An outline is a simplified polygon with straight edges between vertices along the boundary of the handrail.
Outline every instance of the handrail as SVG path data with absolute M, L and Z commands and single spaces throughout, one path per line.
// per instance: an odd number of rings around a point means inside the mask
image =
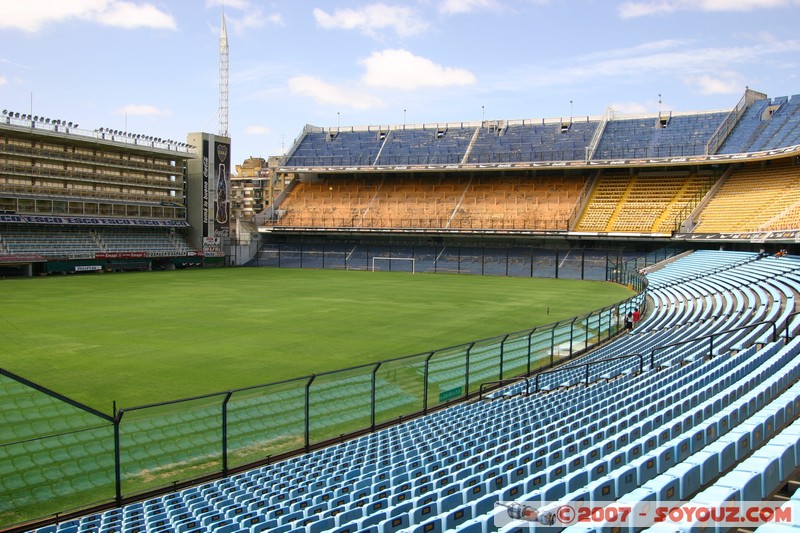
M 590 369 L 591 365 L 622 359 L 626 359 L 632 357 L 638 357 L 640 362 L 640 374 L 644 369 L 644 357 L 639 353 L 633 353 L 635 354 L 630 354 L 612 357 L 570 366 L 559 368 L 554 370 L 537 373 L 535 380 L 535 388 L 534 392 L 539 392 L 539 377 L 545 374 L 551 374 L 567 370 L 577 369 L 582 367 L 586 367 L 586 383 L 587 387 L 591 383 L 595 383 L 589 381 L 590 377 Z
M 600 123 L 597 127 L 589 144 L 586 148 L 585 160 L 590 161 L 594 156 L 608 122 L 608 121 L 613 119 L 614 113 L 613 109 L 608 105 L 603 115 Z
M 797 311 L 792 313 L 787 317 L 786 322 L 784 329 L 785 333 L 785 341 L 788 343 L 790 339 L 790 324 L 793 318 L 799 315 L 800 315 L 800 311 Z
M 662 346 L 655 347 L 651 350 L 650 357 L 650 368 L 654 369 L 655 352 L 661 350 L 693 342 L 709 339 L 709 356 L 714 357 L 713 351 L 714 345 L 713 341 L 714 337 L 721 335 L 728 334 L 738 331 L 753 328 L 760 325 L 769 324 L 772 326 L 772 342 L 777 341 L 777 326 L 774 320 L 766 320 L 758 322 L 697 337 L 692 338 Z
M 766 94 L 755 91 L 748 88 L 743 95 L 737 104 L 722 121 L 715 132 L 710 137 L 705 147 L 705 155 L 711 155 L 715 154 L 725 141 L 736 126 L 743 115 L 755 101 L 768 98 Z
M 713 337 L 753 328 L 760 325 L 768 324 L 772 325 L 772 343 L 778 340 L 778 334 L 776 322 L 771 320 L 766 320 L 714 333 L 655 347 L 650 351 L 650 370 L 654 369 L 655 353 L 660 350 L 708 339 L 710 344 L 709 354 L 713 358 Z M 535 387 L 534 392 L 540 392 L 539 383 L 540 376 L 547 374 L 553 374 L 561 371 L 579 369 L 585 367 L 586 371 L 585 384 L 587 385 L 601 380 L 590 381 L 590 365 L 638 356 L 640 360 L 640 373 L 644 371 L 644 356 L 639 353 L 625 355 L 602 359 L 541 372 L 537 373 L 535 377 Z M 522 378 L 492 381 L 481 384 L 481 399 L 484 384 L 492 385 L 516 382 L 522 379 L 526 380 L 526 394 L 529 393 L 528 377 Z M 787 320 L 785 339 L 789 341 L 789 321 L 795 316 L 800 315 L 800 311 L 791 314 Z
M 515 378 L 510 378 L 499 380 L 488 381 L 481 384 L 479 388 L 479 400 L 483 400 L 484 386 L 501 385 L 515 383 L 521 381 L 525 381 L 526 386 L 525 389 L 526 396 L 529 392 L 529 377 L 517 377 Z

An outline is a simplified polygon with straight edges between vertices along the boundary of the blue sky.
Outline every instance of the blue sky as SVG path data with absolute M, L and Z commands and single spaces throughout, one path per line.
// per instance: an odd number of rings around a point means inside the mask
M 407 124 L 602 115 L 608 105 L 620 113 L 711 110 L 734 107 L 746 86 L 776 96 L 800 93 L 800 0 L 384 0 L 378 1 L 224 0 L 230 48 L 229 126 L 234 163 L 249 157 L 274 155 L 288 149 L 305 124 L 324 126 Z M 218 51 L 222 0 L 0 0 L 0 107 L 18 112 L 34 114 L 76 122 L 84 129 L 107 127 L 181 141 L 192 131 L 218 132 Z

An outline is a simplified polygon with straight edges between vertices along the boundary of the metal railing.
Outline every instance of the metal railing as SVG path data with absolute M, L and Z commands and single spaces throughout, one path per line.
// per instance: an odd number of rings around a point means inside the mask
M 541 376 L 555 374 L 570 370 L 585 368 L 585 373 L 584 384 L 587 386 L 593 383 L 590 379 L 592 366 L 613 361 L 627 359 L 635 357 L 639 359 L 639 373 L 644 372 L 644 359 L 641 354 L 636 353 L 595 360 L 580 364 L 560 368 L 550 371 L 538 372 L 535 377 L 535 387 L 534 392 L 540 392 L 540 380 Z M 605 380 L 621 375 L 621 373 L 614 376 L 605 376 L 594 381 Z

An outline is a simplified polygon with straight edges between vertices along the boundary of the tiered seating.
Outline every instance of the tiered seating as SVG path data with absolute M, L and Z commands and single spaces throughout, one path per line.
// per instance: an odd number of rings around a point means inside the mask
M 657 117 L 653 116 L 643 118 L 612 120 L 608 122 L 593 159 L 608 159 L 685 156 L 703 154 L 708 140 L 727 115 L 727 112 L 702 113 Z M 667 122 L 663 128 L 660 123 L 662 119 Z
M 371 165 L 375 162 L 383 141 L 379 131 L 342 131 L 338 132 L 310 132 L 306 133 L 300 144 L 292 154 L 287 162 L 288 166 L 306 166 L 311 165 L 338 166 Z
M 305 181 L 298 183 L 280 206 L 284 214 L 278 225 L 295 226 L 358 227 L 361 218 L 367 211 L 372 200 L 381 186 L 381 182 L 365 178 L 325 178 L 318 181 Z
M 402 125 L 368 127 L 360 130 L 353 128 L 322 131 L 306 131 L 288 158 L 286 167 L 323 166 L 360 166 L 483 163 L 514 163 L 556 161 L 581 161 L 587 158 L 587 150 L 601 121 L 585 118 L 566 121 L 485 121 L 479 124 L 460 123 L 417 127 Z M 658 115 L 612 119 L 607 122 L 592 157 L 597 160 L 705 155 L 709 140 L 728 115 L 728 110 L 679 114 L 663 113 Z M 723 153 L 752 152 L 800 144 L 800 95 L 755 101 L 743 115 L 718 152 Z
M 372 181 L 368 178 L 324 178 L 318 181 L 299 183 L 280 207 L 285 213 L 278 222 L 279 226 L 379 228 L 425 228 L 566 230 L 568 221 L 574 210 L 585 180 L 582 176 L 519 176 L 470 178 L 466 177 L 422 177 L 405 176 Z
M 700 233 L 725 232 L 725 233 L 768 230 L 795 229 L 800 226 L 800 167 L 789 164 L 762 168 L 756 167 L 746 167 L 733 171 L 722 184 L 698 216 L 700 222 L 694 231 Z
M 157 256 L 184 256 L 194 250 L 181 235 L 155 230 L 127 230 L 104 228 L 73 228 L 59 227 L 56 232 L 52 228 L 31 226 L 20 228 L 13 226 L 3 226 L 0 230 L 0 237 L 3 242 L 3 247 L 11 254 L 35 254 L 50 258 L 94 258 L 95 254 L 110 252 L 144 252 Z
M 575 209 L 578 198 L 585 184 L 584 176 L 510 177 L 480 177 L 472 180 L 452 221 L 451 227 L 469 227 L 501 229 L 567 230 L 570 217 Z
M 95 233 L 105 252 L 146 252 L 161 256 L 168 255 L 185 256 L 194 249 L 181 236 L 160 231 L 142 232 L 106 229 L 96 229 Z
M 691 205 L 699 201 L 700 196 L 711 187 L 714 180 L 713 176 L 685 173 L 641 174 L 632 176 L 627 172 L 607 172 L 600 175 L 592 195 L 576 228 L 577 231 L 670 233 L 681 223 Z
M 800 143 L 800 95 L 795 95 L 790 98 L 784 96 L 771 99 L 765 99 L 757 101 L 750 106 L 718 152 L 727 154 L 760 151 L 796 145 Z
M 0 231 L 5 246 L 11 254 L 37 254 L 46 257 L 94 257 L 95 253 L 102 251 L 101 245 L 93 236 L 91 231 L 87 228 L 60 228 L 56 233 L 48 228 L 32 227 L 18 228 L 5 225 Z
M 511 124 L 494 128 L 486 127 L 481 128 L 469 155 L 468 162 L 473 163 L 500 163 L 515 162 L 585 160 L 586 149 L 599 123 L 586 119 L 563 124 L 559 122 L 551 123 Z
M 630 372 L 626 362 L 602 370 L 615 380 L 559 389 L 559 373 L 549 374 L 549 394 L 511 395 L 518 385 L 491 401 L 463 404 L 335 446 L 223 480 L 40 530 L 44 532 L 95 529 L 99 531 L 187 531 L 201 528 L 219 531 L 381 531 L 489 531 L 506 510 L 493 505 L 498 501 L 554 502 L 578 499 L 595 502 L 676 498 L 689 499 L 704 492 L 716 478 L 745 462 L 765 440 L 782 459 L 776 471 L 769 457 L 751 461 L 771 484 L 796 466 L 796 455 L 781 452 L 787 444 L 772 440 L 800 411 L 800 389 L 787 387 L 800 376 L 800 338 L 785 346 L 769 338 L 763 348 L 746 345 L 766 333 L 760 328 L 721 337 L 710 360 L 707 340 L 688 343 L 692 337 L 783 314 L 794 294 L 788 275 L 800 273 L 800 258 L 758 258 L 754 253 L 703 252 L 678 260 L 651 275 L 655 309 L 635 331 L 591 356 L 596 360 L 617 353 L 645 353 L 669 341 L 686 340 L 682 346 L 659 352 L 654 368 L 647 364 L 644 373 Z M 720 477 L 726 483 L 751 485 L 741 476 Z M 518 523 L 501 530 L 517 531 Z
M 475 127 L 444 127 L 428 129 L 396 129 L 388 132 L 376 164 L 381 165 L 438 164 L 456 164 L 461 163 L 476 129 Z

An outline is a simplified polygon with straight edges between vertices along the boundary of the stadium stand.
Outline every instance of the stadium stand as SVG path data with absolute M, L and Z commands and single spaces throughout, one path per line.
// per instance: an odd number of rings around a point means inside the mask
M 98 254 L 108 253 L 145 252 L 155 257 L 162 256 L 185 256 L 194 250 L 181 235 L 157 230 L 145 231 L 117 230 L 99 227 L 83 228 L 59 228 L 55 230 L 50 227 L 29 227 L 22 229 L 10 226 L 0 226 L 0 238 L 9 254 L 37 254 L 45 257 L 60 258 L 67 257 L 76 258 L 93 258 Z
M 800 95 L 795 95 L 790 98 L 785 96 L 770 99 L 764 98 L 755 102 L 749 107 L 717 153 L 726 154 L 752 152 L 773 149 L 800 144 Z
M 300 181 L 282 205 L 278 226 L 361 228 L 503 228 L 545 230 L 559 229 L 566 230 L 586 181 L 582 174 L 543 178 L 535 176 L 469 177 L 436 178 L 432 177 L 396 176 L 373 180 L 368 177 L 323 177 L 316 181 Z
M 478 124 L 439 124 L 412 127 L 401 126 L 354 128 L 324 130 L 309 126 L 291 151 L 286 167 L 323 166 L 359 166 L 494 163 L 557 161 L 580 161 L 588 159 L 591 141 L 602 121 L 586 117 L 568 119 L 538 120 L 484 121 Z M 642 117 L 612 117 L 607 122 L 592 160 L 627 158 L 668 157 L 704 154 L 710 138 L 727 115 L 728 110 L 698 113 L 672 113 Z M 788 110 L 778 116 L 786 116 L 786 122 L 794 126 L 795 110 Z
M 543 120 L 539 123 L 490 122 L 479 129 L 468 156 L 468 162 L 473 163 L 500 162 L 549 161 L 581 160 L 586 158 L 586 150 L 594 132 L 598 125 L 598 121 L 590 121 L 587 117 L 581 120 L 557 121 L 547 122 Z
M 195 149 L 186 144 L 102 128 L 91 131 L 79 129 L 77 124 L 5 111 L 0 122 L 0 237 L 3 241 L 0 258 L 4 274 L 27 275 L 91 270 L 82 259 L 104 259 L 98 255 L 117 254 L 115 264 L 94 265 L 116 269 L 147 269 L 152 265 L 141 258 L 176 258 L 163 261 L 162 268 L 193 264 L 197 250 L 186 243 L 188 223 L 184 194 L 187 161 L 195 158 Z
M 716 179 L 711 173 L 672 172 L 655 173 L 622 171 L 607 171 L 600 174 L 586 207 L 577 226 L 576 231 L 625 232 L 659 233 L 668 234 L 677 229 L 686 217 L 689 209 L 698 203 L 700 198 L 710 189 Z
M 456 229 L 476 231 L 554 231 L 670 235 L 680 230 L 701 233 L 796 230 L 800 224 L 795 182 L 796 161 L 786 156 L 776 162 L 744 163 L 723 159 L 725 154 L 790 147 L 800 142 L 800 95 L 773 98 L 748 90 L 735 110 L 688 113 L 667 112 L 645 116 L 616 116 L 611 110 L 601 119 L 487 121 L 473 123 L 372 127 L 329 130 L 308 126 L 292 148 L 282 171 L 291 172 L 303 166 L 349 167 L 352 173 L 332 175 L 320 170 L 295 178 L 297 188 L 287 194 L 264 224 L 280 228 L 361 228 Z M 557 171 L 555 166 L 542 170 L 508 171 L 516 166 L 558 165 L 574 161 L 586 167 L 570 175 Z M 485 164 L 504 170 L 501 174 L 486 170 L 466 172 L 412 173 L 413 166 L 439 165 L 441 169 L 483 169 Z M 758 211 L 731 221 L 731 208 L 742 205 Z M 690 214 L 701 203 L 705 208 L 700 225 L 692 227 Z M 358 167 L 381 169 L 379 174 L 358 174 Z M 709 165 L 690 165 L 688 158 L 696 156 Z M 654 167 L 644 165 L 663 161 L 684 164 Z M 581 179 L 585 184 L 575 196 L 571 188 Z M 559 196 L 540 194 L 549 187 Z M 609 163 L 593 169 L 590 165 L 602 162 Z M 611 167 L 623 163 L 625 171 Z
M 800 219 L 800 167 L 790 163 L 777 163 L 769 165 L 743 166 L 732 171 L 722 182 L 718 189 L 696 217 L 700 221 L 694 230 L 700 233 L 775 230 L 799 227 Z
M 377 134 L 386 136 L 375 164 L 380 165 L 426 164 L 430 163 L 443 164 L 452 164 L 461 163 L 476 131 L 475 127 L 447 127 L 428 129 L 396 129 Z
M 594 157 L 596 159 L 640 158 L 655 157 L 671 157 L 703 154 L 711 136 L 729 112 L 716 112 L 674 115 L 670 114 L 653 117 L 611 120 L 607 124 Z
M 797 416 L 800 411 L 800 338 L 786 342 L 776 333 L 789 323 L 788 339 L 797 332 L 798 320 L 791 318 L 800 279 L 800 257 L 774 258 L 746 252 L 705 251 L 682 257 L 649 274 L 653 311 L 631 332 L 587 357 L 602 367 L 590 384 L 579 384 L 585 372 L 568 368 L 543 375 L 542 392 L 534 392 L 529 379 L 495 393 L 491 399 L 457 405 L 402 424 L 297 457 L 175 493 L 36 530 L 40 533 L 87 531 L 289 531 L 382 532 L 491 531 L 499 519 L 501 531 L 527 531 L 533 522 L 510 522 L 506 508 L 494 506 L 497 501 L 525 501 L 546 511 L 552 503 L 580 500 L 591 502 L 688 500 L 714 503 L 724 487 L 725 495 L 737 491 L 738 497 L 769 497 L 798 467 L 796 448 Z M 637 357 L 608 360 L 616 354 L 653 354 L 641 363 Z M 774 332 L 767 319 L 776 321 Z

